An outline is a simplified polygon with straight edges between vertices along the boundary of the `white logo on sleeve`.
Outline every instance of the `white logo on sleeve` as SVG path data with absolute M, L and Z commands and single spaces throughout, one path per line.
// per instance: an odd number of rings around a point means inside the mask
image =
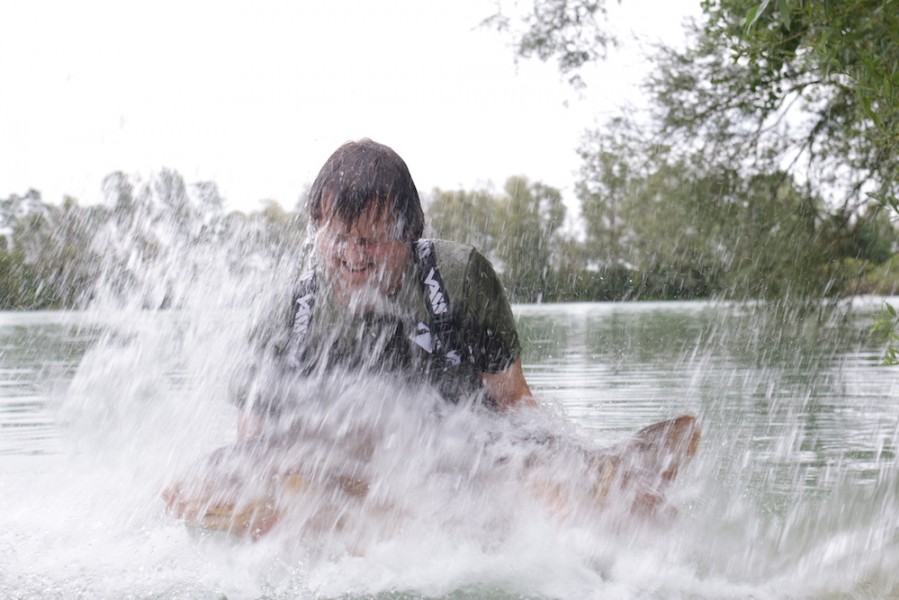
M 434 314 L 443 314 L 447 312 L 447 304 L 439 282 L 434 278 L 435 269 L 432 268 L 423 282 L 428 286 L 429 301 Z
M 419 322 L 414 334 L 409 337 L 414 343 L 422 348 L 429 353 L 433 353 L 433 339 L 428 325 Z

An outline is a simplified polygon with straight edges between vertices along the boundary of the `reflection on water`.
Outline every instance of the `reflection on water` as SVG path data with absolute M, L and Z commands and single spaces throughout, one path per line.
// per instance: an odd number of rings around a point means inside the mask
M 58 451 L 58 431 L 54 417 L 48 405 L 57 385 L 64 385 L 72 376 L 85 350 L 96 336 L 89 328 L 82 328 L 77 320 L 64 313 L 0 313 L 0 454 L 39 454 Z
M 581 433 L 601 444 L 618 441 L 643 425 L 686 412 L 700 417 L 705 433 L 699 457 L 678 482 L 672 498 L 681 515 L 664 529 L 613 534 L 519 523 L 493 549 L 434 538 L 425 552 L 417 544 L 378 547 L 373 556 L 305 560 L 266 543 L 242 545 L 193 538 L 163 514 L 158 492 L 170 471 L 233 436 L 233 416 L 216 381 L 202 378 L 226 320 L 195 330 L 174 324 L 173 315 L 151 314 L 142 334 L 112 343 L 105 337 L 106 352 L 84 352 L 101 334 L 100 317 L 51 313 L 0 315 L 0 491 L 6 505 L 0 518 L 0 589 L 5 597 L 121 597 L 315 597 L 380 595 L 384 597 L 649 597 L 666 598 L 899 597 L 899 479 L 895 457 L 899 438 L 899 381 L 896 369 L 878 367 L 879 346 L 864 333 L 878 304 L 861 302 L 849 318 L 777 320 L 760 305 L 725 306 L 698 302 L 516 306 L 530 385 L 545 403 L 567 416 Z M 92 560 L 85 550 L 101 546 Z

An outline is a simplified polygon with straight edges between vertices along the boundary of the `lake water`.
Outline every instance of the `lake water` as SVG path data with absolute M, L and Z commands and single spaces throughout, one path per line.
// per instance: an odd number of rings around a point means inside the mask
M 516 306 L 529 382 L 561 430 L 601 446 L 621 440 L 642 426 L 683 413 L 696 414 L 705 432 L 698 456 L 678 479 L 668 498 L 678 512 L 671 522 L 617 527 L 601 522 L 559 523 L 517 505 L 521 490 L 493 490 L 490 502 L 457 481 L 451 495 L 409 485 L 405 489 L 411 520 L 399 536 L 370 545 L 363 554 L 320 552 L 280 538 L 250 543 L 193 534 L 165 513 L 159 491 L 175 472 L 234 437 L 235 410 L 227 404 L 223 373 L 233 367 L 238 315 L 157 313 L 110 315 L 83 313 L 0 313 L 0 598 L 523 598 L 899 598 L 899 380 L 897 368 L 878 367 L 880 346 L 866 334 L 880 299 L 857 300 L 848 318 L 778 320 L 764 304 L 725 305 L 699 302 Z M 454 451 L 420 433 L 408 438 L 407 461 L 414 466 L 418 443 L 449 459 Z M 393 399 L 374 388 L 382 408 Z

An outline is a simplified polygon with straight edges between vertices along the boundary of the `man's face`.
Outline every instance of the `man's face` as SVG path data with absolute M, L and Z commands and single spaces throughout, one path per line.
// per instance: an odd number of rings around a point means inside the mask
M 323 221 L 316 236 L 316 247 L 327 282 L 331 285 L 339 302 L 357 312 L 369 312 L 378 301 L 394 293 L 399 287 L 412 258 L 410 244 L 400 238 L 394 218 L 385 211 L 381 214 L 369 208 L 351 226 L 335 217 Z

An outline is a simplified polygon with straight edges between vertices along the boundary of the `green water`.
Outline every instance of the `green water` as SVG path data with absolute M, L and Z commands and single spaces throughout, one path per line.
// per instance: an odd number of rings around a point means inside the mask
M 162 515 L 153 485 L 131 485 L 138 478 L 112 459 L 131 452 L 151 471 L 164 468 L 158 447 L 142 454 L 127 442 L 130 432 L 97 434 L 93 444 L 107 450 L 85 452 L 82 438 L 94 437 L 90 427 L 73 427 L 59 420 L 84 353 L 101 330 L 104 318 L 84 315 L 0 313 L 0 494 L 7 504 L 0 521 L 0 580 L 3 597 L 117 597 L 126 589 L 138 597 L 312 597 L 379 596 L 388 597 L 623 597 L 686 598 L 899 597 L 899 481 L 896 458 L 899 429 L 899 370 L 878 366 L 881 345 L 866 334 L 880 301 L 857 301 L 848 318 L 841 313 L 788 318 L 764 305 L 720 305 L 700 302 L 515 306 L 523 345 L 525 373 L 534 392 L 549 408 L 565 415 L 575 428 L 601 443 L 618 441 L 644 425 L 682 413 L 697 415 L 705 433 L 698 458 L 679 479 L 671 497 L 680 514 L 674 525 L 647 538 L 644 532 L 608 541 L 567 531 L 561 549 L 572 549 L 572 556 L 538 557 L 506 548 L 479 557 L 453 552 L 442 569 L 430 570 L 407 557 L 402 569 L 386 558 L 343 560 L 301 568 L 277 563 L 275 550 L 199 546 Z M 175 389 L 192 375 L 182 359 L 176 372 L 144 346 L 131 346 L 121 352 L 147 352 L 136 364 L 152 372 L 139 386 L 122 374 L 108 377 L 109 404 L 130 399 L 138 408 L 160 394 L 153 384 Z M 140 509 L 120 510 L 109 535 L 98 533 L 88 541 L 101 559 L 79 563 L 68 550 L 65 519 L 101 519 L 96 497 L 111 476 L 104 498 L 119 494 Z M 230 409 L 216 398 L 218 428 L 209 437 L 229 434 Z M 528 539 L 553 534 L 536 529 L 521 534 Z M 179 429 L 175 419 L 159 427 L 162 431 Z M 76 500 L 53 497 L 60 490 Z M 404 556 L 395 547 L 387 557 Z

